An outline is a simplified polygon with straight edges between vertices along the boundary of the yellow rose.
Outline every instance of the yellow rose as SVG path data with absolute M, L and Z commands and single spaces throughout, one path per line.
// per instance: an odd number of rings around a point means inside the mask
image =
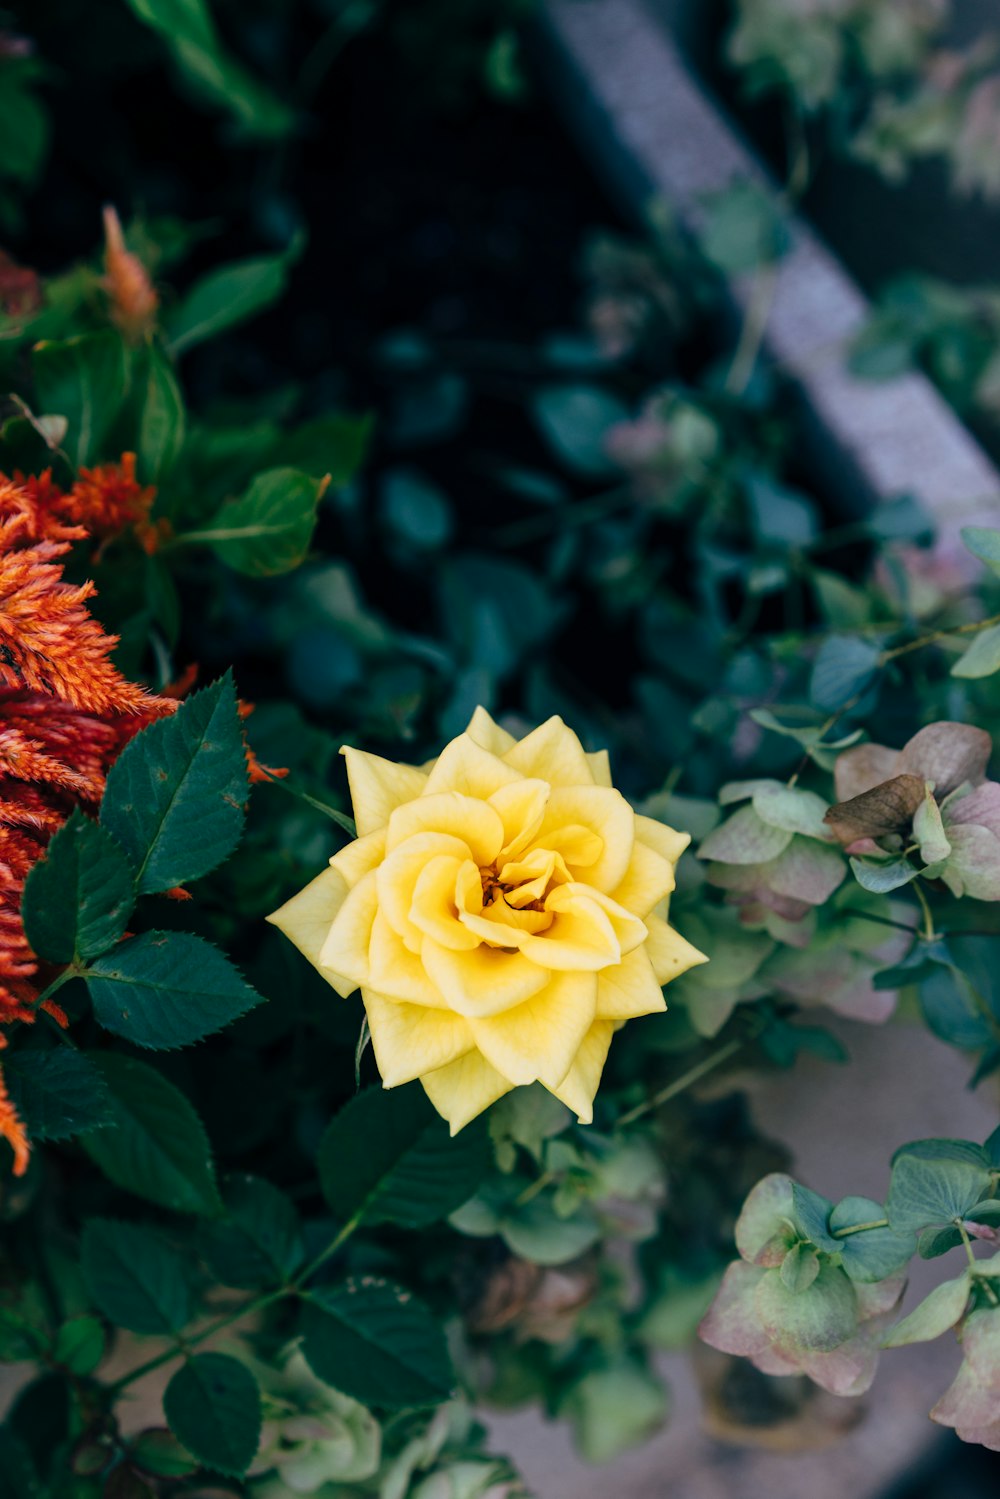
M 606 751 L 588 755 L 575 734 L 556 716 L 518 742 L 478 708 L 468 728 L 425 769 L 399 764 L 350 748 L 344 748 L 358 837 L 333 857 L 327 869 L 270 917 L 343 997 L 361 987 L 376 1059 L 386 1088 L 418 1079 L 454 1133 L 513 1087 L 539 1081 L 587 1122 L 614 1030 L 627 1019 L 665 1010 L 661 986 L 704 958 L 665 921 L 676 861 L 690 838 L 635 812 L 611 783 Z

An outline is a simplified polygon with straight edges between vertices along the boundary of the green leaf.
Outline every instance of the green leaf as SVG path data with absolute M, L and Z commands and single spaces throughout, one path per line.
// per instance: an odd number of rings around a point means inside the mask
M 4 1484 L 4 1499 L 44 1499 L 42 1487 L 33 1461 L 27 1447 L 9 1426 L 1 1426 L 0 1431 L 0 1471 Z
M 612 426 L 628 417 L 628 410 L 617 397 L 597 386 L 581 385 L 559 385 L 541 389 L 534 398 L 534 415 L 550 447 L 569 469 L 587 478 L 601 478 L 617 472 L 617 465 L 606 452 L 605 439 Z
M 994 674 L 1000 667 L 1000 625 L 995 625 L 976 634 L 962 656 L 951 667 L 951 676 L 964 679 L 978 679 Z
M 137 453 L 141 477 L 146 483 L 160 484 L 172 467 L 182 449 L 185 437 L 186 417 L 184 401 L 170 361 L 157 344 L 150 344 L 136 378 L 141 403 L 140 408 Z
M 147 1063 L 114 1053 L 89 1053 L 90 1059 L 103 1075 L 111 1100 L 111 1125 L 83 1135 L 81 1141 L 91 1158 L 110 1180 L 127 1191 L 175 1211 L 212 1216 L 222 1211 L 210 1149 L 201 1121 L 187 1098 Z
M 864 1283 L 878 1282 L 892 1276 L 908 1262 L 916 1250 L 916 1239 L 912 1232 L 901 1233 L 889 1227 L 863 1230 L 837 1239 L 844 1268 L 853 1281 Z M 887 1216 L 883 1205 L 874 1200 L 851 1195 L 841 1200 L 832 1211 L 829 1221 L 831 1231 L 878 1221 Z
M 323 1193 L 341 1222 L 359 1218 L 371 1223 L 390 1221 L 421 1228 L 451 1213 L 472 1196 L 493 1161 L 486 1122 L 480 1118 L 451 1139 L 446 1125 L 417 1085 L 391 1090 L 371 1088 L 355 1096 L 330 1123 L 321 1142 L 317 1162 Z
M 807 1290 L 818 1276 L 820 1265 L 817 1251 L 810 1245 L 799 1243 L 791 1248 L 782 1261 L 779 1272 L 784 1286 L 794 1294 Z
M 252 577 L 269 577 L 289 571 L 300 565 L 306 557 L 315 526 L 318 504 L 327 484 L 293 468 L 276 468 L 258 475 L 243 496 L 226 502 L 203 530 L 188 534 L 185 541 L 197 540 L 209 543 L 220 558 L 237 571 Z
M 788 1289 L 778 1270 L 770 1270 L 762 1277 L 754 1295 L 755 1307 L 766 1332 L 786 1345 L 813 1352 L 828 1352 L 841 1345 L 854 1335 L 858 1321 L 857 1293 L 843 1270 L 828 1264 L 822 1264 L 816 1277 L 807 1289 L 794 1292 Z
M 898 1155 L 893 1166 L 886 1213 L 894 1230 L 901 1233 L 918 1232 L 922 1229 L 964 1218 L 968 1210 L 986 1195 L 990 1182 L 989 1170 L 970 1161 L 951 1159 L 927 1159 L 915 1154 Z
M 217 1031 L 262 1002 L 262 997 L 249 985 L 221 951 L 194 933 L 153 931 L 124 942 L 89 967 L 85 976 L 96 1019 L 103 1027 L 138 1046 L 153 1049 L 172 1049 L 189 1045 Z
M 856 879 L 863 889 L 876 894 L 885 894 L 902 887 L 913 880 L 919 871 L 904 858 L 899 858 L 877 861 L 863 859 L 851 856 L 849 862 Z
M 792 1191 L 792 1216 L 796 1229 L 817 1247 L 829 1253 L 838 1252 L 841 1246 L 830 1232 L 830 1217 L 833 1207 L 831 1200 L 795 1182 Z
M 972 527 L 964 527 L 961 532 L 963 542 L 969 551 L 1000 577 L 1000 530 L 990 528 Z
M 245 1174 L 228 1176 L 221 1185 L 226 1216 L 205 1224 L 199 1239 L 200 1248 L 211 1269 L 222 1284 L 245 1289 L 287 1282 L 302 1265 L 304 1249 L 298 1215 L 288 1198 L 266 1180 Z
M 26 934 L 35 954 L 58 965 L 93 957 L 113 946 L 124 932 L 135 901 L 135 875 L 124 852 L 110 833 L 76 809 L 47 845 L 44 858 L 33 866 L 25 884 L 21 908 Z
M 835 635 L 827 638 L 819 649 L 813 667 L 810 683 L 810 700 L 815 707 L 830 712 L 839 710 L 865 690 L 877 670 L 881 654 L 880 647 L 855 635 Z
M 214 868 L 236 847 L 242 831 L 248 783 L 243 737 L 232 676 L 227 675 L 186 700 L 173 716 L 150 725 L 131 740 L 110 769 L 101 810 L 101 824 L 117 838 L 137 870 L 139 893 L 165 890 L 197 878 Z
M 163 1408 L 170 1428 L 181 1443 L 204 1465 L 225 1475 L 239 1477 L 245 1473 L 257 1452 L 262 1422 L 260 1393 L 256 1381 L 246 1366 L 230 1356 L 214 1352 L 193 1355 L 173 1377 L 164 1393 Z
M 753 811 L 769 826 L 827 842 L 831 841 L 830 831 L 824 820 L 828 804 L 815 793 L 797 788 L 790 788 L 774 782 L 764 782 L 752 794 Z
M 106 1219 L 91 1219 L 83 1226 L 81 1262 L 86 1287 L 96 1306 L 113 1324 L 141 1334 L 168 1335 L 181 1332 L 191 1316 L 190 1296 L 184 1258 L 152 1231 L 137 1224 Z
M 196 283 L 169 319 L 168 329 L 171 351 L 175 356 L 257 315 L 282 296 L 286 288 L 288 268 L 299 251 L 270 256 L 246 259 L 215 269 Z
M 991 1041 L 994 1032 L 977 1006 L 975 989 L 966 975 L 952 965 L 933 963 L 918 980 L 919 1003 L 929 1029 L 948 1044 L 964 1049 L 975 1050 Z
M 302 1310 L 303 1352 L 314 1373 L 323 1381 L 367 1405 L 394 1407 L 419 1406 L 440 1403 L 452 1394 L 454 1378 L 441 1324 L 410 1292 L 370 1276 L 336 1286 L 315 1288 Z
M 61 1326 L 57 1334 L 52 1354 L 54 1361 L 73 1375 L 84 1375 L 91 1373 L 101 1361 L 106 1349 L 106 1339 L 103 1325 L 97 1317 L 84 1315 L 72 1318 Z
M 247 136 L 271 139 L 286 135 L 295 125 L 296 113 L 226 51 L 219 38 L 206 0 L 126 0 L 134 14 L 162 36 L 189 84 L 207 102 L 225 110 Z
M 963 1315 L 970 1296 L 970 1276 L 968 1270 L 960 1276 L 938 1285 L 912 1312 L 893 1327 L 883 1341 L 883 1347 L 890 1348 L 934 1340 L 955 1325 Z
M 82 1131 L 96 1129 L 109 1121 L 110 1099 L 103 1075 L 81 1053 L 60 1047 L 50 1051 L 34 1050 L 6 1051 L 3 1061 L 3 1074 L 12 1100 L 31 1138 L 39 1141 L 65 1139 Z
M 781 854 L 791 841 L 793 833 L 787 829 L 765 822 L 753 806 L 743 806 L 711 832 L 698 848 L 698 858 L 739 865 L 764 863 Z
M 718 268 L 730 275 L 741 275 L 778 260 L 785 252 L 789 243 L 788 230 L 776 195 L 754 181 L 742 180 L 708 196 L 706 214 L 700 237 L 701 250 Z
M 142 1472 L 158 1477 L 185 1477 L 194 1472 L 198 1462 L 177 1440 L 173 1434 L 166 1429 L 152 1428 L 139 1434 L 132 1442 L 129 1448 L 129 1461 Z
M 127 387 L 127 369 L 124 345 L 118 334 L 110 330 L 79 335 L 63 341 L 42 341 L 32 350 L 33 370 L 39 406 L 46 413 L 63 415 L 68 423 L 68 432 L 63 445 L 74 467 L 91 463 L 102 456 L 103 445 L 122 405 Z

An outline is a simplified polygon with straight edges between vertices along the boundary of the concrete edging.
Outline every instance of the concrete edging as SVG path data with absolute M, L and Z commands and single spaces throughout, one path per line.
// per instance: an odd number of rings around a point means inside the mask
M 846 368 L 842 351 L 867 320 L 869 303 L 842 265 L 801 217 L 792 216 L 790 248 L 777 267 L 776 286 L 763 340 L 764 352 L 787 373 L 801 396 L 806 458 L 819 484 L 835 493 L 843 507 L 860 511 L 907 492 L 917 498 L 939 529 L 938 551 L 971 577 L 982 571 L 961 545 L 959 530 L 967 524 L 1000 525 L 1000 472 L 925 376 L 915 371 L 880 384 L 856 379 Z M 705 196 L 746 178 L 778 191 L 771 175 L 691 70 L 664 25 L 641 0 L 540 0 L 536 36 L 538 55 L 557 105 L 626 213 L 647 224 L 657 203 L 667 201 L 685 228 L 696 235 L 705 218 Z M 735 279 L 728 287 L 729 312 L 742 320 L 753 294 L 754 276 Z

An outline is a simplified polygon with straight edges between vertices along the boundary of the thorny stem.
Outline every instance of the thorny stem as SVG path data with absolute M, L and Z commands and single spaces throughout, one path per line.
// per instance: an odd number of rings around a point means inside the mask
M 746 1045 L 744 1038 L 731 1041 L 690 1069 L 644 1102 L 621 1116 L 616 1123 L 619 1128 L 629 1124 L 677 1096 L 702 1077 L 714 1070 Z
M 116 1395 L 140 1379 L 176 1358 L 188 1356 L 193 1348 L 231 1324 L 287 1297 L 301 1294 L 305 1284 L 327 1260 L 340 1249 L 357 1228 L 363 1215 L 363 1209 L 345 1223 L 327 1246 L 287 1284 L 277 1289 L 262 1293 L 243 1303 L 232 1311 L 210 1323 L 193 1335 L 178 1339 L 174 1345 L 129 1372 L 106 1388 L 111 1395 Z

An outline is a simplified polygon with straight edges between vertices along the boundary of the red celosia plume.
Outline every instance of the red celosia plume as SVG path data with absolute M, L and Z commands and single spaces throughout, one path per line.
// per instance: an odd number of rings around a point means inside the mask
M 51 836 L 75 807 L 95 808 L 102 794 L 108 769 L 124 743 L 146 723 L 175 709 L 175 701 L 155 696 L 124 678 L 109 659 L 117 638 L 107 635 L 85 606 L 95 591 L 92 584 L 72 585 L 64 580 L 62 560 L 73 542 L 89 535 L 107 536 L 146 516 L 154 494 L 135 483 L 133 458 L 127 454 L 121 463 L 84 473 L 71 491 L 61 492 L 48 474 L 27 479 L 0 477 L 0 1024 L 34 1019 L 39 1002 L 38 966 L 19 917 L 24 881 Z M 0 1133 L 13 1147 L 17 1175 L 26 1170 L 29 1146 L 22 1125 L 0 1078 Z M 53 1014 L 62 1017 L 57 1006 L 45 1004 Z

